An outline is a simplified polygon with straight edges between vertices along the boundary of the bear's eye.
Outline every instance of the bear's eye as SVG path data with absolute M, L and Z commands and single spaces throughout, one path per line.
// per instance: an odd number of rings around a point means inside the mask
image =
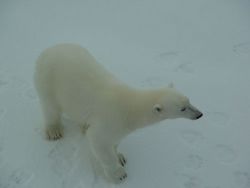
M 184 108 L 181 109 L 182 112 L 186 110 L 185 106 Z
M 163 111 L 162 110 L 160 107 L 156 107 L 156 111 L 159 112 Z
M 155 104 L 153 108 L 153 112 L 157 113 L 157 114 L 162 112 L 163 110 L 162 106 L 159 104 Z

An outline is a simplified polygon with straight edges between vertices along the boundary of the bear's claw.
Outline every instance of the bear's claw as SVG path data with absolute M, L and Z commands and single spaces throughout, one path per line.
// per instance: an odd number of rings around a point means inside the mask
M 115 173 L 113 177 L 115 179 L 113 179 L 115 183 L 120 183 L 126 179 L 127 178 L 127 174 L 124 169 L 123 167 L 120 167 Z
M 124 167 L 127 162 L 123 154 L 119 153 L 118 152 L 118 156 L 120 164 Z
M 47 128 L 46 131 L 46 136 L 48 140 L 57 140 L 63 137 L 63 132 L 61 128 L 59 127 L 49 127 L 51 128 Z
M 121 177 L 120 178 L 121 182 L 122 181 L 127 178 L 127 174 L 126 174 Z

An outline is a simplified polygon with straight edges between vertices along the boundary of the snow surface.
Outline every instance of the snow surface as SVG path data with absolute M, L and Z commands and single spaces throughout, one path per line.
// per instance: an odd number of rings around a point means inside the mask
M 135 187 L 150 188 L 154 187 L 181 188 L 250 188 L 250 83 L 250 0 L 129 0 L 125 1 L 111 0 L 53 0 L 0 0 L 0 147 L 0 188 L 84 188 Z M 128 159 L 127 169 L 128 179 L 122 184 L 116 186 L 106 182 L 95 173 L 90 162 L 86 141 L 79 128 L 67 120 L 63 120 L 66 131 L 64 139 L 54 142 L 45 141 L 43 134 L 42 116 L 37 96 L 32 83 L 35 60 L 42 50 L 52 45 L 63 42 L 71 42 L 78 43 L 89 49 L 99 62 L 127 83 L 140 87 L 156 87 L 165 85 L 173 81 L 178 89 L 190 97 L 191 101 L 204 112 L 204 117 L 197 121 L 181 120 L 165 121 L 159 124 L 136 132 L 130 135 L 122 142 L 120 149 Z

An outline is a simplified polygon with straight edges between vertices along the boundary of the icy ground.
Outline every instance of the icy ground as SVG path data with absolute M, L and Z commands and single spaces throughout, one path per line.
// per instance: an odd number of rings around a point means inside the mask
M 0 147 L 0 188 L 107 188 L 111 187 L 150 188 L 154 187 L 167 188 L 250 188 L 250 61 L 250 0 L 129 0 L 125 1 L 111 0 L 53 0 L 0 0 Z M 99 178 L 92 169 L 85 140 L 78 127 L 66 120 L 64 122 L 66 133 L 64 139 L 54 142 L 46 141 L 43 137 L 42 114 L 32 82 L 35 61 L 40 52 L 47 47 L 62 42 L 76 42 L 89 49 L 94 56 L 111 71 L 127 83 L 139 87 L 154 87 L 163 86 L 173 81 L 178 89 L 190 97 L 191 101 L 204 112 L 204 117 L 197 121 L 182 120 L 166 121 L 152 127 L 133 133 L 122 142 L 120 149 L 128 159 L 127 167 L 128 179 L 122 185 L 112 185 Z

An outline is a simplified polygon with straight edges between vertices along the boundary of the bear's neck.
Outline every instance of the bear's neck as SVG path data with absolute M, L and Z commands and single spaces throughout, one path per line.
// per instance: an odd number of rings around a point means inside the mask
M 130 89 L 128 95 L 130 95 L 130 97 L 125 97 L 130 100 L 128 101 L 124 101 L 126 104 L 123 105 L 129 105 L 127 109 L 128 109 L 127 116 L 128 121 L 128 125 L 131 131 L 151 125 L 160 121 L 159 120 L 154 114 L 153 111 L 153 107 L 158 98 L 161 93 L 161 89 L 142 90 L 134 89 Z

